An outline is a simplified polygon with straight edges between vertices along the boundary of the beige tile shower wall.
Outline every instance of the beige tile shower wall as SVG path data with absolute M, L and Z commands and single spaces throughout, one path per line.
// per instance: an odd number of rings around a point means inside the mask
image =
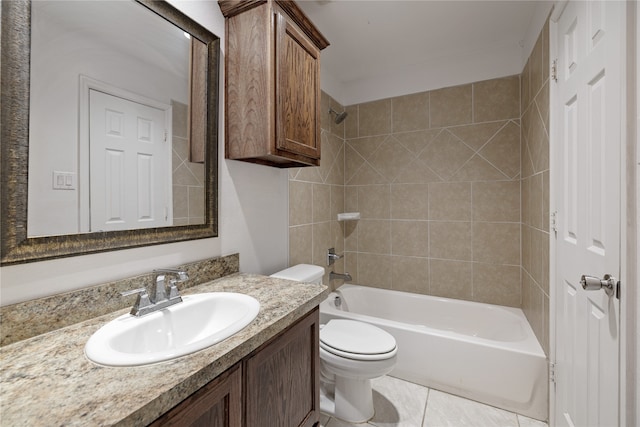
M 344 212 L 344 122 L 337 125 L 334 121 L 335 116 L 328 113 L 330 105 L 336 112 L 341 112 L 345 109 L 323 91 L 321 101 L 321 166 L 290 169 L 289 177 L 289 265 L 306 263 L 324 266 L 326 271 L 324 283 L 329 285 L 328 274 L 332 268 L 339 273 L 344 273 L 344 259 L 338 260 L 331 268 L 326 265 L 327 250 L 333 246 L 340 255 L 344 250 L 344 223 L 337 222 L 337 214 Z M 336 286 L 343 282 L 330 284 Z
M 173 207 L 174 225 L 204 224 L 205 200 L 205 188 L 204 184 L 205 176 L 204 164 L 189 162 L 188 126 L 188 105 L 172 100 L 173 127 L 172 138 L 173 147 L 172 154 L 173 169 L 172 173 L 173 185 Z
M 549 354 L 549 227 L 549 129 L 549 27 L 548 20 L 538 39 L 521 76 L 522 84 L 522 150 L 522 279 L 523 283 L 522 307 L 535 333 L 547 354 Z
M 360 211 L 362 220 L 345 224 L 346 269 L 354 275 L 354 282 L 365 285 L 519 307 L 521 303 L 520 116 L 520 75 L 365 103 L 347 107 L 349 115 L 345 123 L 345 211 Z

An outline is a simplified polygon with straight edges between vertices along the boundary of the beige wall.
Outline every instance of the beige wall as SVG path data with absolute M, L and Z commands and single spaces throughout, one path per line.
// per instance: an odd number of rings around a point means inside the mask
M 344 108 L 324 93 L 322 103 L 322 159 L 320 167 L 290 170 L 289 178 L 289 220 L 290 264 L 309 263 L 326 266 L 326 250 L 332 246 L 346 257 L 335 265 L 336 272 L 349 271 L 357 284 L 518 307 L 522 307 L 544 349 L 548 352 L 549 306 L 549 141 L 548 23 L 544 28 L 522 74 L 513 76 L 354 105 L 345 108 L 349 115 L 343 124 L 336 126 L 326 112 L 330 103 L 338 112 Z M 361 212 L 360 221 L 336 222 L 338 212 Z
M 346 126 L 345 161 L 345 207 L 347 211 L 360 211 L 362 219 L 346 234 L 347 270 L 354 272 L 355 282 L 377 287 L 520 307 L 520 133 L 519 76 L 508 77 L 350 106 Z
M 335 116 L 328 113 L 330 106 L 339 113 L 345 109 L 323 91 L 321 102 L 321 162 L 319 167 L 296 168 L 289 170 L 289 265 L 308 263 L 326 267 L 325 283 L 328 283 L 328 274 L 333 267 L 337 273 L 344 273 L 344 259 L 339 260 L 331 268 L 326 265 L 327 250 L 334 246 L 337 254 L 342 254 L 344 250 L 344 223 L 337 222 L 337 214 L 344 211 L 344 122 L 338 125 L 334 123 Z
M 549 223 L 550 216 L 549 205 L 549 26 L 547 21 L 529 58 L 521 77 L 522 83 L 522 137 L 522 307 L 537 337 L 547 354 L 549 350 Z

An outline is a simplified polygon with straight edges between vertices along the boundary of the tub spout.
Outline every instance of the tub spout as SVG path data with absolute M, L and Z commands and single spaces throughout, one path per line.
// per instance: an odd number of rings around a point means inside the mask
M 330 273 L 330 280 L 338 279 L 348 281 L 352 281 L 352 278 L 348 272 L 343 273 L 345 274 L 337 273 L 336 273 L 332 271 Z

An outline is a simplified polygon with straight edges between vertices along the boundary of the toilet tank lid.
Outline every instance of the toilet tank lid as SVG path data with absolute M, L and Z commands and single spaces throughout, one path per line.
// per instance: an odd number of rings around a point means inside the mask
M 271 277 L 304 282 L 314 282 L 323 277 L 324 273 L 324 268 L 319 266 L 307 264 L 299 264 L 278 272 L 271 275 Z

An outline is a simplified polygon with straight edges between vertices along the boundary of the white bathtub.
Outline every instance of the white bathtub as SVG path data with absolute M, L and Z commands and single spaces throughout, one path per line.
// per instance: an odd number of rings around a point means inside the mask
M 545 421 L 548 414 L 547 390 L 548 374 L 546 357 L 521 309 L 352 285 L 343 285 L 320 304 L 321 324 L 333 318 L 345 318 L 365 321 L 380 327 L 393 335 L 398 343 L 397 367 L 389 375 Z M 335 300 L 339 295 L 342 305 L 336 308 Z

